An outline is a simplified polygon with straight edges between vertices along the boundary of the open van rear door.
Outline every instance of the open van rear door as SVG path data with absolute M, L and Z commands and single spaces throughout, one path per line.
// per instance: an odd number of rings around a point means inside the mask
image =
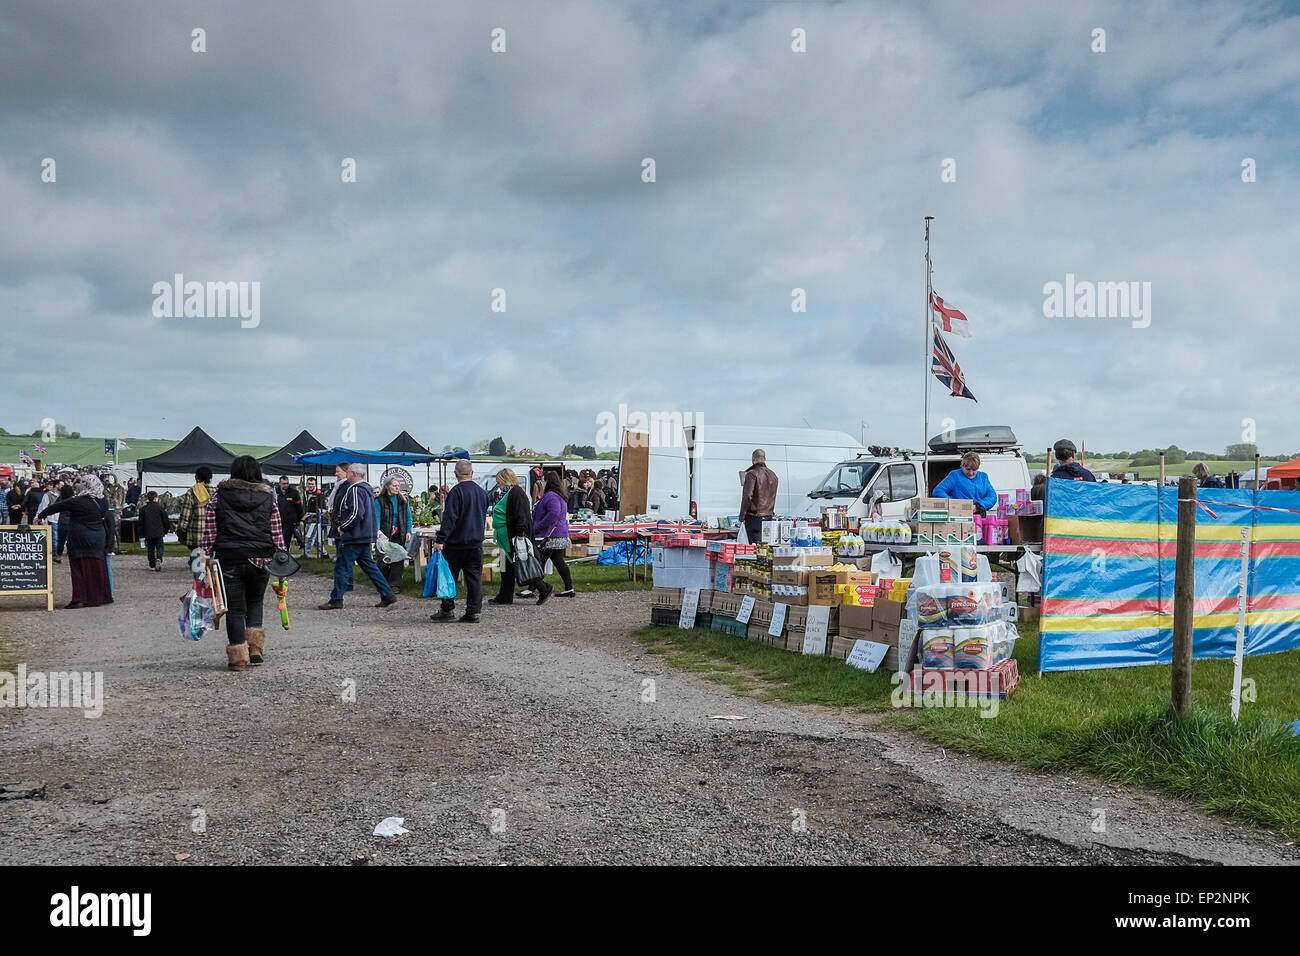
M 648 515 L 653 518 L 678 519 L 689 517 L 690 479 L 686 448 L 682 442 L 675 447 L 660 447 L 652 442 L 650 433 L 624 430 L 620 447 L 619 472 L 619 514 L 625 518 L 637 515 Z

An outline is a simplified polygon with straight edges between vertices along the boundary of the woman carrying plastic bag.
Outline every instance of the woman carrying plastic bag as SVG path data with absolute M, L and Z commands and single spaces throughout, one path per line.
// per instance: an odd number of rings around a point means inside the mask
M 545 603 L 554 593 L 554 587 L 544 581 L 541 566 L 536 557 L 532 540 L 533 536 L 532 513 L 527 496 L 519 486 L 515 471 L 504 467 L 496 475 L 497 487 L 505 492 L 494 506 L 492 514 L 494 539 L 503 556 L 505 564 L 500 592 L 491 602 L 495 604 L 512 604 L 516 582 L 522 585 L 535 584 L 539 593 L 537 605 Z

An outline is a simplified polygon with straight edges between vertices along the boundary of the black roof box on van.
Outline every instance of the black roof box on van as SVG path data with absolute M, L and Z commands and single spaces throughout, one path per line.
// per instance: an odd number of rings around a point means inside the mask
M 1000 451 L 1015 447 L 1019 444 L 1010 427 L 1003 425 L 975 426 L 956 429 L 931 438 L 928 443 L 930 451 L 938 453 L 950 453 L 970 451 Z

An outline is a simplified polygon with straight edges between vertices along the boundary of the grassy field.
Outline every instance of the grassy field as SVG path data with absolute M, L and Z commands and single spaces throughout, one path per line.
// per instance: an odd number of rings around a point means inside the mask
M 38 438 L 0 435 L 0 463 L 19 463 L 19 453 L 24 450 L 41 461 L 78 465 L 111 463 L 111 459 L 103 454 L 105 438 L 74 438 L 62 437 L 46 441 Z M 161 453 L 173 447 L 179 440 L 144 439 L 122 436 L 130 448 L 118 452 L 119 466 L 133 461 L 138 458 L 147 458 Z M 247 454 L 259 457 L 275 451 L 278 446 L 245 445 L 221 443 L 234 454 Z M 43 455 L 32 450 L 33 443 L 38 443 L 48 449 Z
M 1140 479 L 1148 479 L 1159 478 L 1159 465 L 1133 467 L 1125 459 L 1101 459 L 1090 457 L 1083 464 L 1095 473 L 1136 473 Z M 1248 471 L 1254 468 L 1254 460 L 1240 461 L 1207 461 L 1206 464 L 1214 474 L 1222 476 L 1230 472 Z M 1165 470 L 1166 476 L 1177 476 L 1190 475 L 1199 459 L 1190 459 L 1185 462 L 1177 464 L 1167 464 Z M 1036 462 L 1032 459 L 1027 459 L 1031 471 L 1043 468 L 1043 461 L 1041 456 Z M 1280 460 L 1269 459 L 1260 461 L 1261 469 L 1284 463 Z
M 1247 658 L 1244 674 L 1255 682 L 1257 700 L 1243 704 L 1239 727 L 1229 721 L 1230 660 L 1196 661 L 1193 670 L 1194 716 L 1180 724 L 1167 717 L 1171 669 L 1166 666 L 1055 673 L 1037 679 L 1037 635 L 1033 625 L 1022 625 L 1016 651 L 1023 683 L 992 718 L 981 717 L 978 708 L 893 708 L 891 673 L 869 674 L 829 658 L 802 656 L 710 631 L 647 627 L 638 633 L 644 646 L 676 665 L 760 698 L 880 712 L 889 725 L 913 730 L 945 746 L 988 758 L 1014 761 L 1036 769 L 1091 773 L 1110 781 L 1149 786 L 1192 801 L 1208 812 L 1223 814 L 1294 839 L 1300 838 L 1300 740 L 1285 725 L 1300 718 L 1300 651 Z

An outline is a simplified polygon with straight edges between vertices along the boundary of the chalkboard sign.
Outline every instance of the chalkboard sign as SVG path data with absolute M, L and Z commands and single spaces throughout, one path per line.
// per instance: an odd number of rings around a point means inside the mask
M 21 530 L 16 526 L 0 526 L 0 595 L 42 594 L 46 595 L 47 609 L 53 611 L 53 591 L 51 571 L 51 528 L 47 526 L 34 526 L 27 530 Z

